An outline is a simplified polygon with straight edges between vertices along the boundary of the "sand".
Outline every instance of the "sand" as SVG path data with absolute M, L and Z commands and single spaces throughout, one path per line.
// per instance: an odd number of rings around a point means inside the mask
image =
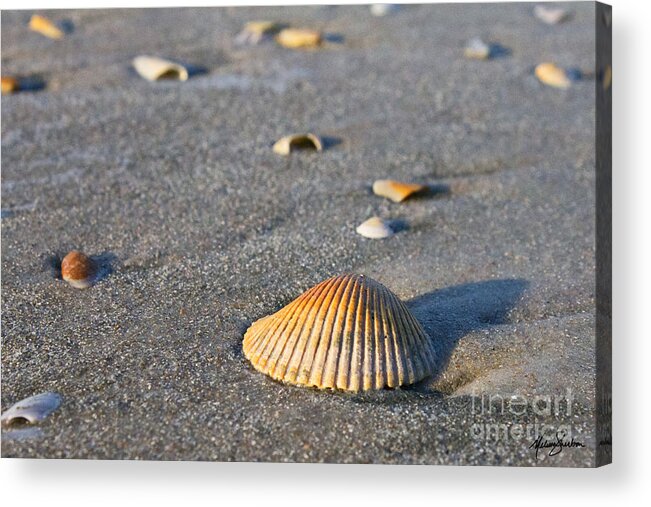
M 548 27 L 534 18 L 532 4 L 407 6 L 391 16 L 373 18 L 366 7 L 326 7 L 60 11 L 45 13 L 56 21 L 70 20 L 75 30 L 57 42 L 26 30 L 30 12 L 2 12 L 2 73 L 43 79 L 45 88 L 2 97 L 2 408 L 38 392 L 55 391 L 63 396 L 63 405 L 37 428 L 3 430 L 2 457 L 434 464 L 589 466 L 595 465 L 595 225 L 595 80 L 583 79 L 564 91 L 542 86 L 533 75 L 533 67 L 542 61 L 594 71 L 594 4 L 571 4 L 575 16 L 567 23 Z M 254 371 L 241 352 L 242 335 L 252 321 L 278 310 L 311 286 L 332 275 L 351 271 L 374 277 L 404 300 L 442 351 L 440 372 L 415 386 L 366 394 L 335 393 L 282 385 Z M 232 41 L 245 21 L 268 18 L 326 31 L 329 40 L 320 51 L 293 51 L 270 44 L 238 48 Z M 91 290 L 74 290 L 57 278 L 56 260 L 75 247 L 95 256 L 110 270 Z M 130 60 L 141 53 L 172 58 L 195 66 L 188 82 L 146 82 L 130 68 Z M 586 445 L 549 457 L 530 448 L 533 432 L 542 425 L 565 428 Z M 397 204 L 371 194 L 374 179 L 389 178 L 431 185 L 431 192 Z M 285 134 L 311 131 L 325 138 L 326 150 L 283 157 L 272 153 L 271 144 Z M 373 214 L 394 221 L 399 233 L 385 240 L 365 239 L 354 228 Z M 463 59 L 464 44 L 474 36 L 510 50 L 488 62 Z M 572 399 L 546 414 L 546 400 Z M 516 394 L 524 410 L 500 402 Z M 490 414 L 480 403 L 493 395 Z

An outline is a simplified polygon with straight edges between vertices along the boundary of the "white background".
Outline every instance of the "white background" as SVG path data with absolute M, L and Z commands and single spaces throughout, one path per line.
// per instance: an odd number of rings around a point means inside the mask
M 393 504 L 402 506 L 535 505 L 651 505 L 651 494 L 651 425 L 649 392 L 651 364 L 650 289 L 649 265 L 651 254 L 649 242 L 651 189 L 649 150 L 651 146 L 649 126 L 651 83 L 651 2 L 644 0 L 613 0 L 613 80 L 614 106 L 613 205 L 614 223 L 613 324 L 614 374 L 613 426 L 614 464 L 600 469 L 526 469 L 487 467 L 465 467 L 298 465 L 232 463 L 121 462 L 60 460 L 0 460 L 0 493 L 3 506 L 58 505 L 123 505 L 219 504 L 302 505 Z M 247 0 L 195 0 L 183 4 L 177 0 L 13 0 L 0 2 L 3 9 L 232 5 L 245 4 Z M 279 0 L 248 0 L 254 4 L 298 4 L 326 2 Z

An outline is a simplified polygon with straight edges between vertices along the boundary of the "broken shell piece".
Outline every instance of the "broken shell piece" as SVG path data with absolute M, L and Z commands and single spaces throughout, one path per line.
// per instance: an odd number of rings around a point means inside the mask
M 420 192 L 428 188 L 424 185 L 405 183 L 392 180 L 378 180 L 373 183 L 373 191 L 376 195 L 388 198 L 394 202 L 401 202 L 414 193 Z
M 557 88 L 566 89 L 570 87 L 571 81 L 566 71 L 552 63 L 541 63 L 535 67 L 535 75 L 541 82 L 549 86 Z
M 464 50 L 464 54 L 466 58 L 484 60 L 488 59 L 491 55 L 491 49 L 489 45 L 485 43 L 479 38 L 472 38 L 467 44 Z
M 536 18 L 543 22 L 547 24 L 553 25 L 561 23 L 569 18 L 569 12 L 566 10 L 561 8 L 541 5 L 536 5 L 534 8 L 534 14 Z
M 612 69 L 610 65 L 607 65 L 603 73 L 603 77 L 602 78 L 603 82 L 602 84 L 605 91 L 610 87 L 612 79 Z
M 324 389 L 333 388 L 356 392 L 414 383 L 435 372 L 437 355 L 433 344 L 416 319 L 398 297 L 381 284 L 363 275 L 346 274 L 323 281 L 274 314 L 254 322 L 244 334 L 243 352 L 255 369 L 275 379 L 287 383 Z
M 284 47 L 293 49 L 298 48 L 313 48 L 319 46 L 322 41 L 322 34 L 318 31 L 306 29 L 285 28 L 279 32 L 276 38 L 277 43 Z
M 278 154 L 283 155 L 288 155 L 295 150 L 308 149 L 314 150 L 319 152 L 323 149 L 321 140 L 315 135 L 311 133 L 305 134 L 294 134 L 286 136 L 278 140 L 273 146 L 273 151 Z
M 188 79 L 188 70 L 182 65 L 161 58 L 149 56 L 139 56 L 134 59 L 132 63 L 136 71 L 144 78 L 151 81 L 166 79 L 172 80 L 185 81 Z
M 1 79 L 1 92 L 3 95 L 12 93 L 19 90 L 19 83 L 17 79 L 12 77 L 4 77 L 4 75 Z
M 370 11 L 373 16 L 377 17 L 381 17 L 392 14 L 396 12 L 400 9 L 400 6 L 395 4 L 372 4 L 370 7 Z
M 42 421 L 60 406 L 62 398 L 59 394 L 52 392 L 47 392 L 32 396 L 18 402 L 5 411 L 0 418 L 2 425 L 10 425 L 15 422 L 21 421 L 25 421 L 30 424 L 34 424 Z
M 367 238 L 374 239 L 383 239 L 392 236 L 394 233 L 390 226 L 383 220 L 376 216 L 371 218 L 370 218 L 361 224 L 355 229 L 357 233 Z
M 237 44 L 246 45 L 255 45 L 272 38 L 274 35 L 287 26 L 288 25 L 270 21 L 252 21 L 247 23 L 246 23 L 241 32 L 236 36 L 235 41 Z
M 45 17 L 38 15 L 33 15 L 30 20 L 28 26 L 31 30 L 39 33 L 49 38 L 54 39 L 62 39 L 64 35 L 63 31 L 56 26 L 52 21 Z
M 93 283 L 95 279 L 96 271 L 94 263 L 89 257 L 78 251 L 72 251 L 63 258 L 61 265 L 61 272 L 63 280 L 67 282 L 72 286 L 76 288 L 82 289 L 90 287 Z

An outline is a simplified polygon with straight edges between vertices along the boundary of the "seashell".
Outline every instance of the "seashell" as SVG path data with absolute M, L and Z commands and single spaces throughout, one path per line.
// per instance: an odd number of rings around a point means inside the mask
M 136 71 L 144 78 L 150 81 L 155 81 L 165 79 L 183 81 L 188 80 L 188 70 L 183 66 L 174 62 L 160 58 L 151 56 L 139 56 L 134 58 L 132 64 Z
M 357 233 L 367 238 L 374 239 L 383 239 L 391 236 L 395 233 L 388 224 L 387 222 L 376 216 L 374 216 L 365 221 L 356 228 Z
M 12 77 L 7 77 L 3 76 L 1 79 L 1 91 L 2 95 L 9 94 L 19 90 L 19 83 L 17 79 Z
M 319 46 L 322 42 L 322 34 L 318 31 L 308 29 L 286 28 L 279 32 L 276 38 L 277 43 L 284 47 L 293 49 L 300 48 L 313 48 Z
M 243 352 L 255 369 L 277 380 L 292 384 L 355 391 L 377 389 L 414 383 L 432 374 L 435 368 L 437 355 L 433 344 L 411 312 L 393 293 L 381 284 L 363 275 L 348 274 L 334 277 L 320 283 L 274 314 L 254 322 L 244 334 Z
M 39 33 L 49 38 L 54 39 L 62 39 L 64 35 L 63 31 L 56 26 L 52 21 L 47 18 L 43 16 L 37 15 L 33 15 L 30 20 L 28 26 L 31 30 Z
M 376 195 L 388 198 L 394 202 L 401 202 L 411 195 L 425 190 L 427 187 L 424 185 L 405 183 L 392 180 L 378 180 L 373 183 L 373 191 Z
M 278 154 L 283 155 L 287 155 L 296 150 L 305 149 L 309 149 L 321 152 L 323 148 L 321 140 L 315 135 L 311 133 L 305 134 L 293 134 L 280 138 L 273 146 L 273 151 Z
M 41 422 L 60 406 L 62 398 L 59 394 L 52 392 L 47 392 L 29 397 L 18 402 L 5 411 L 0 418 L 2 425 L 10 425 L 15 422 L 23 420 L 31 424 Z
M 569 18 L 569 11 L 561 8 L 542 5 L 536 5 L 534 8 L 534 14 L 536 18 L 543 22 L 547 24 L 553 25 L 561 23 Z
M 535 75 L 541 82 L 549 86 L 557 88 L 565 89 L 569 88 L 571 84 L 571 80 L 564 69 L 561 68 L 552 63 L 541 63 L 535 67 Z
M 612 78 L 612 69 L 610 65 L 607 65 L 603 73 L 602 79 L 602 83 L 604 91 L 608 90 L 611 84 Z
M 485 60 L 491 57 L 491 49 L 489 45 L 484 42 L 479 38 L 472 38 L 467 44 L 464 50 L 464 54 L 466 58 L 475 59 Z
M 245 44 L 255 45 L 269 39 L 274 35 L 287 26 L 288 25 L 270 21 L 252 21 L 247 23 L 236 37 L 234 41 L 238 44 L 247 45 Z
M 396 4 L 372 4 L 370 7 L 370 11 L 373 16 L 377 17 L 381 17 L 392 14 L 396 12 L 400 9 L 400 6 Z
M 72 286 L 76 288 L 82 289 L 90 287 L 95 280 L 96 274 L 96 267 L 94 263 L 89 257 L 78 251 L 72 251 L 64 257 L 61 263 L 61 272 L 63 280 L 67 282 Z

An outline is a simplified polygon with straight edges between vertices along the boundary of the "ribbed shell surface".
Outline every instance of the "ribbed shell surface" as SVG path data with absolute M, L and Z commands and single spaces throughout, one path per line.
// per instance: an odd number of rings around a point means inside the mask
M 433 373 L 436 355 L 432 342 L 407 308 L 394 294 L 381 284 L 363 275 L 348 274 L 331 278 L 313 287 L 278 312 L 254 322 L 244 335 L 243 352 L 257 370 L 283 382 L 321 388 L 334 388 L 351 391 L 379 389 L 413 383 Z

